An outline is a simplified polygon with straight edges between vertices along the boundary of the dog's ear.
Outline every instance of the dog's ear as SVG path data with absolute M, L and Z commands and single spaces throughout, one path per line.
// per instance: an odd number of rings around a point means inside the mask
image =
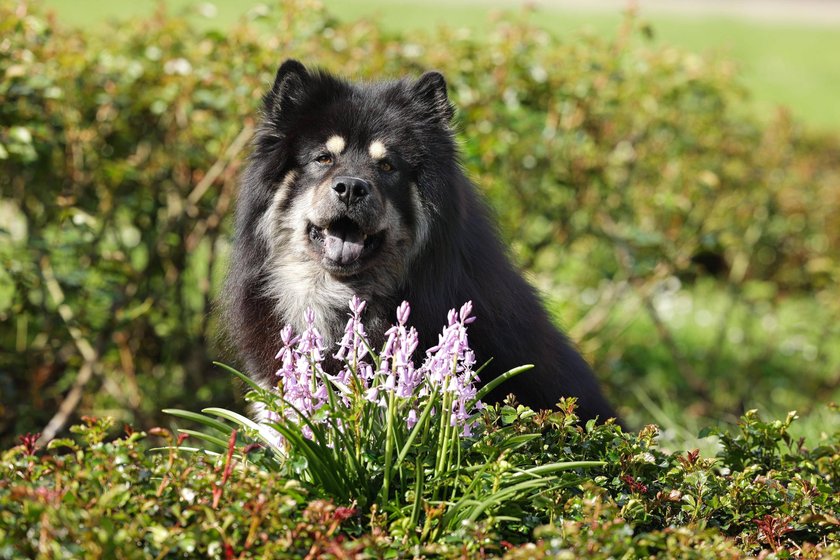
M 293 59 L 287 59 L 278 69 L 272 89 L 264 96 L 264 109 L 270 115 L 280 115 L 289 111 L 303 102 L 307 82 L 309 81 L 310 75 L 302 63 Z
M 446 82 L 444 78 L 440 73 L 433 71 L 425 72 L 413 85 L 412 90 L 412 98 L 422 106 L 424 112 L 435 117 L 445 125 L 449 125 L 454 115 L 454 108 L 448 99 Z

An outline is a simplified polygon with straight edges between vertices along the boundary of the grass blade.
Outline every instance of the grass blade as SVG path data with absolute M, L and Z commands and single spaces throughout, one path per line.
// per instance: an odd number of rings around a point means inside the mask
M 519 470 L 516 475 L 518 477 L 528 476 L 538 478 L 551 473 L 559 472 L 581 468 L 585 468 L 605 466 L 608 463 L 604 461 L 570 461 L 568 462 L 560 462 L 543 465 L 538 466 L 523 470 Z
M 252 430 L 259 440 L 275 452 L 281 455 L 284 454 L 283 450 L 265 434 L 263 427 L 248 418 L 241 415 L 235 412 L 221 408 L 213 407 L 202 409 L 202 413 L 215 415 L 230 421 L 242 427 Z
M 228 441 L 205 433 L 187 429 L 178 429 L 179 432 L 192 436 L 204 441 L 217 445 L 226 450 L 228 445 Z

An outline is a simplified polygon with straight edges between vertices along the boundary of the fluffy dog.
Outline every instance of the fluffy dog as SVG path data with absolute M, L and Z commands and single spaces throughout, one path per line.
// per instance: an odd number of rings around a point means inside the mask
M 432 346 L 449 309 L 472 299 L 477 320 L 470 327 L 470 342 L 479 363 L 494 358 L 482 375 L 485 381 L 513 367 L 532 362 L 537 366 L 505 383 L 489 396 L 497 400 L 512 392 L 523 403 L 537 409 L 553 407 L 561 396 L 577 396 L 581 419 L 615 417 L 615 412 L 603 397 L 592 371 L 564 335 L 553 326 L 534 291 L 510 262 L 485 205 L 462 170 L 451 124 L 453 113 L 444 78 L 437 72 L 424 73 L 419 79 L 355 84 L 289 59 L 279 67 L 273 87 L 264 95 L 263 116 L 239 193 L 232 260 L 222 300 L 226 325 L 249 374 L 267 386 L 274 384 L 280 328 L 289 323 L 300 332 L 304 327 L 304 310 L 312 307 L 327 345 L 339 342 L 347 317 L 347 303 L 354 294 L 368 302 L 364 323 L 373 343 L 378 346 L 398 304 L 405 299 L 412 305 L 411 321 L 421 335 L 421 348 Z

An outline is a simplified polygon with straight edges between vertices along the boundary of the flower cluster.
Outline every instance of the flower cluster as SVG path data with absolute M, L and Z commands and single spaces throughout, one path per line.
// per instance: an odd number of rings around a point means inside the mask
M 284 401 L 283 413 L 289 419 L 300 423 L 300 413 L 310 417 L 328 402 L 328 393 L 323 381 L 325 373 L 322 368 L 324 353 L 323 338 L 315 326 L 315 316 L 311 310 L 307 310 L 305 316 L 307 327 L 301 336 L 295 336 L 291 327 L 287 325 L 281 330 L 281 340 L 283 345 L 276 357 L 282 363 L 277 373 L 279 379 L 277 388 Z M 311 438 L 311 430 L 305 425 L 304 434 Z
M 417 423 L 419 411 L 432 399 L 437 399 L 432 406 L 439 411 L 449 412 L 451 426 L 459 427 L 463 436 L 471 435 L 474 424 L 471 415 L 484 405 L 476 399 L 475 356 L 468 344 L 467 325 L 474 321 L 471 301 L 464 304 L 459 311 L 451 310 L 448 315 L 448 324 L 439 335 L 438 344 L 426 351 L 425 358 L 419 367 L 413 362 L 419 343 L 419 336 L 415 328 L 408 326 L 411 306 L 405 301 L 396 310 L 396 323 L 385 332 L 386 341 L 378 355 L 372 350 L 361 318 L 367 303 L 354 296 L 349 303 L 350 315 L 343 336 L 333 357 L 343 363 L 341 368 L 334 376 L 324 370 L 326 351 L 323 338 L 316 328 L 314 314 L 310 309 L 305 313 L 306 329 L 297 337 L 289 325 L 281 330 L 282 347 L 276 357 L 279 361 L 277 389 L 282 401 L 279 413 L 289 420 L 302 425 L 302 414 L 313 424 L 326 421 L 335 410 L 330 407 L 331 397 L 334 405 L 350 408 L 358 398 L 383 409 L 395 398 L 409 430 Z M 312 438 L 311 429 L 304 425 L 302 431 L 307 437 Z M 277 414 L 269 414 L 269 421 L 279 420 Z
M 476 319 L 472 314 L 472 301 L 467 301 L 458 311 L 450 310 L 448 314 L 448 324 L 439 336 L 438 344 L 427 350 L 425 360 L 420 369 L 420 375 L 428 379 L 431 387 L 438 387 L 451 396 L 452 416 L 452 425 L 462 426 L 464 436 L 470 436 L 474 424 L 468 421 L 472 413 L 468 408 L 476 396 L 475 381 L 479 380 L 473 369 L 475 362 L 475 355 L 469 346 L 466 327 Z M 483 408 L 484 404 L 477 400 L 473 406 L 477 409 Z

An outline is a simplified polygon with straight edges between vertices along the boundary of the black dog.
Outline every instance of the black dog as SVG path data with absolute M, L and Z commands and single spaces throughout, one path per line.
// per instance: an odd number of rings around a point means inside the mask
M 551 323 L 538 298 L 509 261 L 483 202 L 461 169 L 451 123 L 453 112 L 442 75 L 430 71 L 418 79 L 366 84 L 350 83 L 321 71 L 310 71 L 293 59 L 280 66 L 273 86 L 264 97 L 263 122 L 255 137 L 253 154 L 241 184 L 236 219 L 236 235 L 230 270 L 222 297 L 226 325 L 250 375 L 265 385 L 273 384 L 280 328 L 287 323 L 302 331 L 305 308 L 312 308 L 325 341 L 333 346 L 340 338 L 348 313 L 347 303 L 354 294 L 368 302 L 365 318 L 366 329 L 377 348 L 398 304 L 406 299 L 412 306 L 411 322 L 421 334 L 421 348 L 432 346 L 449 310 L 472 299 L 477 320 L 470 327 L 470 342 L 479 363 L 494 358 L 483 374 L 484 381 L 516 366 L 531 362 L 537 366 L 502 385 L 490 398 L 497 400 L 512 392 L 523 403 L 537 409 L 553 407 L 561 396 L 578 396 L 581 419 L 615 417 L 586 362 Z

